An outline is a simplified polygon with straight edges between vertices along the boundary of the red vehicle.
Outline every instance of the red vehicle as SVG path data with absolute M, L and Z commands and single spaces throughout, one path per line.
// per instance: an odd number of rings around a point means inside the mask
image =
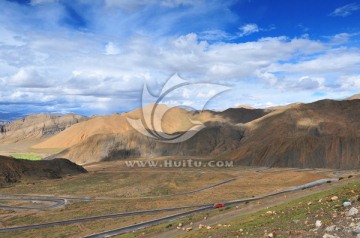
M 225 206 L 225 204 L 221 203 L 217 203 L 215 204 L 214 204 L 213 208 L 220 208 Z

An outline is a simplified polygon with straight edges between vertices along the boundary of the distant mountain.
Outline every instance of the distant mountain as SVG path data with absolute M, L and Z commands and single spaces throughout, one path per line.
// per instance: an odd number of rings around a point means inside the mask
M 154 128 L 160 128 L 165 132 L 170 134 L 189 130 L 193 125 L 190 121 L 199 121 L 203 123 L 210 122 L 217 122 L 235 124 L 248 122 L 266 115 L 269 112 L 261 109 L 232 108 L 221 112 L 217 112 L 208 110 L 204 111 L 188 111 L 184 109 L 175 107 L 170 109 L 165 105 L 158 105 L 162 111 L 168 110 L 165 114 L 163 118 L 157 118 L 158 114 L 154 114 L 155 120 Z M 68 148 L 82 142 L 95 135 L 103 134 L 104 135 L 125 133 L 134 130 L 128 122 L 127 118 L 138 119 L 142 118 L 142 109 L 138 109 L 133 111 L 119 115 L 115 114 L 110 116 L 102 116 L 94 117 L 71 127 L 64 131 L 48 139 L 43 142 L 33 146 L 33 148 Z
M 244 131 L 242 127 L 226 123 L 214 122 L 207 122 L 207 127 L 200 131 L 193 137 L 181 143 L 166 143 L 160 142 L 145 136 L 133 130 L 126 131 L 119 134 L 97 134 L 90 137 L 80 143 L 73 146 L 59 153 L 49 157 L 49 159 L 59 157 L 68 159 L 79 164 L 86 164 L 94 162 L 143 157 L 151 158 L 161 156 L 197 156 L 220 155 L 228 151 L 232 151 L 239 147 L 240 142 L 244 135 Z
M 9 122 L 26 116 L 25 114 L 14 112 L 1 112 L 0 110 L 0 122 Z
M 345 99 L 348 100 L 360 99 L 360 94 L 355 94 L 357 95 L 354 95 L 350 97 L 349 97 Z
M 11 122 L 0 126 L 0 143 L 14 143 L 26 140 L 37 139 L 51 136 L 60 132 L 64 130 L 74 124 L 87 120 L 87 118 L 85 117 L 73 114 L 62 115 L 42 114 L 34 114 L 21 119 L 16 120 Z
M 247 165 L 267 166 L 276 167 L 323 167 L 349 169 L 354 168 L 360 168 L 360 100 L 347 100 L 343 101 L 323 100 L 308 104 L 301 104 L 288 108 L 275 111 L 261 118 L 247 124 L 246 134 L 244 138 L 241 142 L 238 149 L 228 154 L 227 159 L 235 160 L 238 164 Z
M 66 175 L 73 175 L 87 172 L 85 169 L 78 165 L 65 159 L 57 159 L 49 161 L 33 161 L 25 160 L 10 158 L 11 157 L 0 156 L 0 186 L 10 183 L 18 182 L 22 180 L 35 179 L 42 179 L 47 178 L 51 179 L 56 178 L 60 178 Z

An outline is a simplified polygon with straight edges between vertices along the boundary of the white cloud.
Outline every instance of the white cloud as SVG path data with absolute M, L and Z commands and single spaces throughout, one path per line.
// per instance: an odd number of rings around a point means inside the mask
M 299 78 L 298 82 L 294 85 L 294 88 L 306 90 L 315 90 L 320 89 L 323 85 L 325 81 L 325 79 L 323 78 L 313 78 L 308 76 L 304 76 L 304 77 Z
M 347 90 L 360 90 L 360 75 L 351 75 L 349 76 L 343 76 L 339 78 L 338 82 L 341 86 L 342 89 Z
M 112 42 L 108 42 L 105 47 L 105 54 L 108 55 L 116 55 L 120 53 L 120 50 L 116 44 Z
M 10 77 L 8 77 L 7 82 L 10 86 L 18 87 L 31 88 L 47 88 L 50 86 L 48 81 L 43 77 L 33 68 L 21 68 L 16 74 Z
M 334 16 L 346 17 L 352 14 L 356 11 L 360 10 L 360 4 L 356 3 L 353 3 L 340 7 L 336 9 L 329 15 Z
M 31 4 L 34 5 L 42 4 L 51 3 L 57 2 L 59 0 L 31 0 Z
M 239 28 L 240 31 L 239 34 L 240 37 L 249 35 L 260 31 L 260 29 L 257 24 L 247 24 Z
M 323 42 L 316 40 L 312 40 L 310 36 L 292 39 L 285 36 L 261 38 L 257 40 L 246 42 L 227 42 L 226 40 L 238 38 L 240 35 L 232 35 L 212 25 L 203 29 L 215 29 L 196 33 L 168 33 L 164 27 L 179 23 L 186 25 L 183 21 L 190 13 L 173 15 L 170 10 L 166 15 L 149 22 L 149 13 L 139 10 L 124 17 L 125 11 L 111 8 L 102 10 L 105 19 L 100 17 L 93 23 L 101 33 L 80 32 L 57 27 L 52 31 L 32 30 L 12 28 L 4 24 L 2 29 L 6 29 L 6 34 L 0 31 L 0 85 L 7 90 L 0 90 L 0 101 L 5 102 L 25 102 L 44 103 L 55 110 L 81 111 L 86 112 L 92 108 L 105 112 L 119 110 L 130 110 L 140 105 L 142 84 L 146 81 L 153 90 L 159 90 L 165 81 L 177 71 L 183 78 L 193 82 L 202 81 L 230 85 L 235 89 L 223 101 L 219 96 L 213 105 L 221 107 L 239 104 L 264 105 L 262 102 L 270 101 L 275 104 L 296 101 L 300 98 L 308 98 L 314 90 L 324 90 L 328 93 L 349 90 L 358 87 L 359 78 L 360 50 L 357 46 L 348 47 L 341 44 L 352 40 L 348 33 L 342 33 L 331 37 L 330 41 Z M 107 0 L 108 4 L 131 9 L 143 6 L 147 1 L 131 1 Z M 253 24 L 248 24 L 241 27 L 241 36 L 267 30 Z M 197 4 L 197 1 L 175 1 L 171 2 L 150 0 L 155 4 L 171 4 L 163 7 L 175 7 L 184 4 Z M 191 6 L 191 14 L 198 14 L 204 8 L 194 6 L 195 10 Z M 110 21 L 106 16 L 116 11 L 117 16 Z M 354 75 L 342 79 L 342 75 Z M 59 19 L 57 14 L 52 22 Z M 253 95 L 260 95 L 257 99 Z M 115 31 L 117 35 L 111 35 Z

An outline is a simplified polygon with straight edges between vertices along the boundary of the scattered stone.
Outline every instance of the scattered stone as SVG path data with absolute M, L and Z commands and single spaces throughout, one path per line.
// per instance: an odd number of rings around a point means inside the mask
M 333 232 L 336 228 L 336 226 L 334 225 L 332 225 L 325 228 L 326 233 L 327 232 Z
M 206 226 L 206 229 L 209 230 L 211 229 L 211 226 Z
M 334 196 L 332 197 L 331 198 L 332 201 L 337 201 L 338 200 L 338 196 Z
M 179 222 L 178 227 L 182 227 L 183 225 L 184 224 L 180 223 Z
M 192 230 L 194 228 L 190 227 L 188 228 L 186 228 L 187 233 L 188 232 Z
M 357 214 L 358 214 L 358 209 L 354 207 L 352 207 L 346 214 L 346 216 L 353 216 Z
M 207 217 L 205 215 L 204 220 L 207 220 Z
M 351 206 L 351 202 L 347 202 L 349 201 L 343 203 L 343 205 L 344 207 Z
M 307 203 L 308 206 L 312 205 L 312 202 L 311 201 Z
M 352 230 L 353 233 L 360 234 L 360 223 L 357 223 L 353 229 Z
M 338 238 L 340 237 L 328 234 L 324 234 L 323 237 L 324 238 Z
M 204 225 L 200 224 L 199 225 L 199 229 L 201 229 L 205 227 Z
M 275 237 L 275 234 L 274 233 L 270 233 L 269 232 L 268 237 L 271 238 Z
M 268 211 L 264 214 L 271 216 L 271 215 L 275 215 L 277 213 L 274 211 Z
M 317 228 L 321 227 L 322 226 L 322 222 L 320 220 L 316 220 L 315 225 Z

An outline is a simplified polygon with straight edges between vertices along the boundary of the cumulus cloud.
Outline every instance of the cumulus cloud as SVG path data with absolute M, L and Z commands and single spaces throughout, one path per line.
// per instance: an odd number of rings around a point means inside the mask
M 0 30 L 0 86 L 7 89 L 0 91 L 1 102 L 16 103 L 15 111 L 28 107 L 32 110 L 49 110 L 83 112 L 87 114 L 95 113 L 107 113 L 119 110 L 130 110 L 140 106 L 142 85 L 145 81 L 152 90 L 159 91 L 167 79 L 177 71 L 183 78 L 193 82 L 206 82 L 230 85 L 234 91 L 227 94 L 226 99 L 217 98 L 213 105 L 219 108 L 229 107 L 239 104 L 264 105 L 259 102 L 284 103 L 303 98 L 315 90 L 325 90 L 329 96 L 333 92 L 351 90 L 359 85 L 358 73 L 360 61 L 360 49 L 356 46 L 348 47 L 341 44 L 351 41 L 351 37 L 346 32 L 331 37 L 330 42 L 311 39 L 311 37 L 292 38 L 284 36 L 262 38 L 246 42 L 228 41 L 239 37 L 235 32 L 229 34 L 216 25 L 209 25 L 196 32 L 197 21 L 185 32 L 181 31 L 174 32 L 162 25 L 189 25 L 188 15 L 200 12 L 197 1 L 175 1 L 173 6 L 161 6 L 168 1 L 153 1 L 156 6 L 167 13 L 149 19 L 150 14 L 147 9 L 129 13 L 115 9 L 100 8 L 98 15 L 107 18 L 94 17 L 91 31 L 80 31 L 57 24 L 53 31 L 47 31 L 47 25 L 34 29 L 24 24 L 22 30 L 18 30 L 19 22 L 9 18 Z M 264 30 L 255 24 L 248 24 L 241 27 L 240 34 L 244 36 Z M 56 13 L 46 24 L 56 24 L 65 12 L 59 11 L 59 6 L 55 4 L 50 12 Z M 119 7 L 134 4 L 145 4 L 145 1 L 122 1 L 108 0 L 107 4 L 115 4 Z M 172 14 L 179 9 L 167 9 L 187 3 L 192 13 Z M 200 9 L 205 12 L 206 25 L 212 23 L 208 20 L 216 8 L 210 9 Z M 29 19 L 37 23 L 39 15 L 44 12 L 38 12 L 37 6 L 29 6 L 34 10 L 35 20 L 29 14 Z M 170 99 L 174 101 L 186 98 L 185 94 Z M 0 15 L 0 22 L 5 22 L 4 15 Z M 37 0 L 36 3 L 45 3 L 45 0 Z M 7 15 L 18 14 L 15 10 Z M 47 9 L 49 3 L 40 7 Z M 291 95 L 282 93 L 291 90 Z
M 33 88 L 47 88 L 50 86 L 48 81 L 43 77 L 33 68 L 21 68 L 16 74 L 10 77 L 8 77 L 7 81 L 8 85 L 16 87 Z
M 347 90 L 360 90 L 360 75 L 351 75 L 349 76 L 343 76 L 339 78 L 338 82 L 341 86 L 342 89 Z
M 304 76 L 304 77 L 299 78 L 298 82 L 293 86 L 298 89 L 310 90 L 314 90 L 318 89 L 324 84 L 325 80 L 324 78 L 312 78 L 308 76 Z
M 335 9 L 330 15 L 333 16 L 346 17 L 351 15 L 355 12 L 359 10 L 360 10 L 360 4 L 356 3 L 352 3 Z

